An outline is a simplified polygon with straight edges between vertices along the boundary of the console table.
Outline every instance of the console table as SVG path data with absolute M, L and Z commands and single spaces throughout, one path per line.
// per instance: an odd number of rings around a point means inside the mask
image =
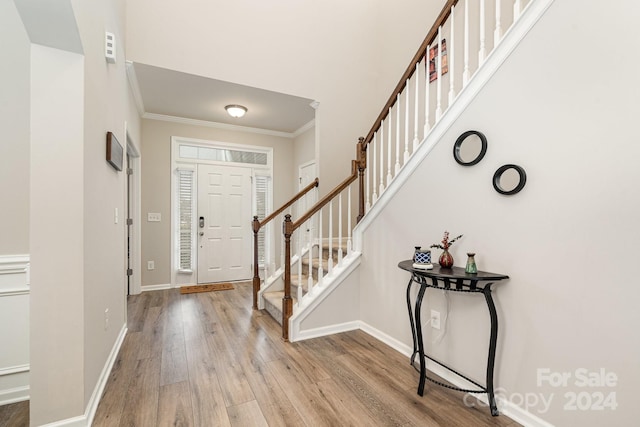
M 491 293 L 491 286 L 497 281 L 508 279 L 507 275 L 479 271 L 475 274 L 469 274 L 461 267 L 443 268 L 435 263 L 432 270 L 426 270 L 413 268 L 413 260 L 407 260 L 399 262 L 398 267 L 411 273 L 411 278 L 407 286 L 406 295 L 408 309 L 413 338 L 413 353 L 411 357 L 412 366 L 417 353 L 419 355 L 420 363 L 420 379 L 417 392 L 421 397 L 424 393 L 425 379 L 448 388 L 469 393 L 487 393 L 491 414 L 497 417 L 498 411 L 495 400 L 493 380 L 498 327 L 498 319 Z M 429 356 L 425 352 L 422 333 L 421 316 L 422 301 L 427 288 L 441 289 L 445 291 L 475 293 L 483 294 L 487 304 L 490 316 L 491 326 L 486 375 L 486 385 L 482 385 Z M 426 358 L 477 386 L 478 390 L 469 390 L 451 386 L 426 376 Z M 413 310 L 410 296 L 413 282 L 420 286 Z

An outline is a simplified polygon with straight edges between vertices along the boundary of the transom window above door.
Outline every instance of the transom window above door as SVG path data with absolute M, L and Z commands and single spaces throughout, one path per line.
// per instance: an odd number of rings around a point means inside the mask
M 240 163 L 260 165 L 268 165 L 268 154 L 263 152 L 248 151 L 211 147 L 206 147 L 180 144 L 179 149 L 179 157 L 183 159 L 192 159 L 214 161 Z

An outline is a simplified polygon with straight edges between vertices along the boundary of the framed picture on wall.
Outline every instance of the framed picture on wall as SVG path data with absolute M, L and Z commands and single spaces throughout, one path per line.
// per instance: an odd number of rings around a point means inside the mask
M 438 45 L 435 45 L 428 50 L 429 70 L 429 82 L 432 82 L 438 78 L 438 73 L 436 72 L 437 64 Z M 446 39 L 442 39 L 441 44 L 442 48 L 441 57 L 441 69 L 440 75 L 445 75 L 448 71 L 448 65 L 447 54 Z
M 115 169 L 122 172 L 123 164 L 123 148 L 115 136 L 112 132 L 107 132 L 106 149 L 106 159 L 109 164 Z

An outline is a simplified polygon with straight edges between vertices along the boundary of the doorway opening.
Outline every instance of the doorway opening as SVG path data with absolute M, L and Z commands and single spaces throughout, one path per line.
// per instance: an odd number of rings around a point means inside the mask
M 125 129 L 126 141 L 126 149 L 125 210 L 126 214 L 125 233 L 125 238 L 126 246 L 125 251 L 126 279 L 127 295 L 138 294 L 141 292 L 141 253 L 140 249 L 141 245 L 140 200 L 141 191 L 140 166 L 140 153 L 128 132 Z
M 171 262 L 172 286 L 246 280 L 250 279 L 253 271 L 253 259 L 251 217 L 264 207 L 264 200 L 270 199 L 256 193 L 264 190 L 260 177 L 270 177 L 272 173 L 272 148 L 172 137 L 172 205 Z M 269 258 L 269 248 L 262 248 Z M 270 178 L 268 192 L 272 191 Z

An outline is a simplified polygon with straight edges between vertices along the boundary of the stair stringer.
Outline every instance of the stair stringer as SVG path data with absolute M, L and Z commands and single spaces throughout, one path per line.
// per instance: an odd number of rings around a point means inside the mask
M 289 340 L 292 342 L 312 338 L 323 335 L 336 333 L 354 329 L 354 327 L 344 326 L 344 324 L 334 325 L 328 328 L 324 328 L 325 334 L 316 334 L 318 333 L 306 334 L 301 328 L 302 321 L 314 312 L 340 285 L 349 275 L 359 267 L 361 259 L 361 252 L 352 251 L 351 253 L 344 257 L 340 266 L 334 267 L 331 275 L 324 276 L 322 285 L 315 285 L 309 295 L 303 300 L 302 304 L 297 304 L 294 308 L 294 312 L 289 321 Z
M 421 142 L 418 147 L 360 222 L 356 226 L 353 231 L 353 246 L 352 255 L 344 259 L 345 263 L 339 271 L 335 271 L 329 283 L 325 283 L 307 303 L 295 308 L 289 324 L 290 342 L 321 336 L 319 333 L 307 334 L 300 330 L 301 321 L 307 317 L 325 301 L 328 295 L 332 292 L 354 271 L 359 267 L 363 246 L 363 234 L 399 190 L 449 129 L 466 109 L 507 59 L 555 0 L 532 0 L 515 24 L 505 33 L 500 43 L 487 57 L 482 65 L 474 74 L 469 82 L 460 92 L 453 103 L 445 111 L 440 119 Z M 353 325 L 333 325 L 322 328 L 329 334 L 354 329 Z

